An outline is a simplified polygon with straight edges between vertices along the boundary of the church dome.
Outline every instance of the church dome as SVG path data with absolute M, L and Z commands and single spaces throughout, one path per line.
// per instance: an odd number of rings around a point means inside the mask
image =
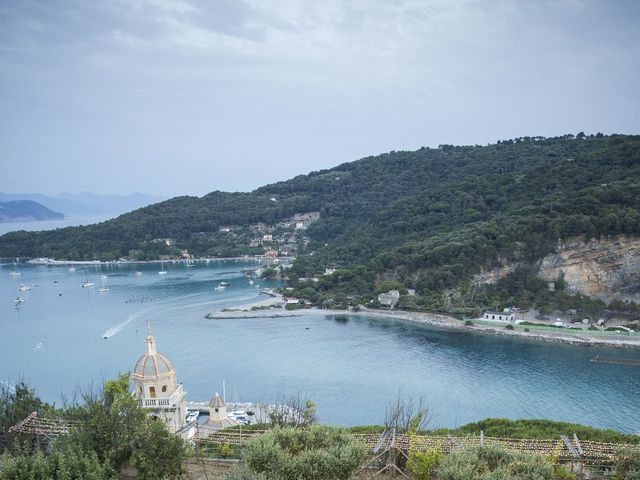
M 166 357 L 155 350 L 155 341 L 153 336 L 149 335 L 146 340 L 147 346 L 147 352 L 139 358 L 134 369 L 134 378 L 140 380 L 154 379 L 163 376 L 167 375 L 174 371 L 174 367 L 171 361 Z
M 223 400 L 219 395 L 217 392 L 210 400 L 208 405 L 211 407 L 216 407 L 218 408 L 226 406 L 226 405 Z

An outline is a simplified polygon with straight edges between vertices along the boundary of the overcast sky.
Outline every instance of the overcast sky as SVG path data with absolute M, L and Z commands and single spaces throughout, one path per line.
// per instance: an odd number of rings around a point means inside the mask
M 630 0 L 503 0 L 297 1 L 285 0 L 0 0 L 0 192 L 62 192 L 130 193 L 137 191 L 167 195 L 201 195 L 213 190 L 246 190 L 377 153 L 442 144 L 484 144 L 518 136 L 572 133 L 640 133 L 640 1 Z

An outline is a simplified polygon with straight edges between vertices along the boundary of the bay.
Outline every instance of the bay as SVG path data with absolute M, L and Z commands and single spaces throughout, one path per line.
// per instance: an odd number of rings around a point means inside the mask
M 8 275 L 15 268 L 9 263 L 0 267 L 0 380 L 13 381 L 24 377 L 45 400 L 60 403 L 61 394 L 70 398 L 75 390 L 131 370 L 142 352 L 149 321 L 159 349 L 172 360 L 187 393 L 187 400 L 204 401 L 221 390 L 225 378 L 227 401 L 271 402 L 298 392 L 317 403 L 320 422 L 343 425 L 382 423 L 386 405 L 398 394 L 424 399 L 432 413 L 431 426 L 452 427 L 489 417 L 526 418 L 547 418 L 640 433 L 640 417 L 636 408 L 640 397 L 640 368 L 590 363 L 592 356 L 640 358 L 638 351 L 564 345 L 440 330 L 398 320 L 369 317 L 315 314 L 289 318 L 207 320 L 206 313 L 264 299 L 259 290 L 279 284 L 260 280 L 251 286 L 243 270 L 257 267 L 254 262 L 229 261 L 198 262 L 192 269 L 181 263 L 164 262 L 167 275 L 158 275 L 160 264 L 114 264 L 80 267 L 71 273 L 66 266 L 18 265 L 19 276 Z M 13 301 L 19 292 L 26 301 L 16 310 Z M 221 280 L 231 285 L 219 293 L 213 289 Z M 98 293 L 104 275 L 108 293 Z M 92 289 L 80 287 L 87 279 L 96 284 Z M 33 285 L 30 291 L 18 292 L 20 284 Z
M 42 231 L 51 230 L 73 226 L 89 225 L 99 223 L 115 217 L 117 215 L 72 216 L 74 215 L 68 215 L 61 219 L 57 219 L 37 221 L 5 222 L 0 222 L 0 235 L 10 232 L 23 230 L 26 231 Z

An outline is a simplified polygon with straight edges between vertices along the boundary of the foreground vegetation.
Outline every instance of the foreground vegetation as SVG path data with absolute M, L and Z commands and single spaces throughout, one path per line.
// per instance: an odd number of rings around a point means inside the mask
M 3 384 L 0 388 L 0 425 L 2 432 L 0 439 L 0 480 L 40 480 L 57 479 L 64 480 L 79 479 L 104 480 L 118 478 L 123 468 L 134 467 L 137 472 L 137 478 L 147 480 L 179 477 L 182 470 L 182 461 L 185 455 L 185 446 L 180 438 L 169 433 L 161 422 L 148 417 L 135 398 L 129 392 L 129 375 L 124 375 L 117 379 L 106 382 L 100 391 L 88 391 L 62 409 L 57 409 L 40 401 L 23 382 L 13 388 Z M 25 418 L 33 411 L 44 417 L 57 419 L 64 423 L 74 425 L 68 433 L 51 439 L 26 433 L 10 433 L 9 428 Z
M 125 468 L 139 479 L 177 479 L 183 474 L 183 460 L 194 452 L 177 437 L 169 433 L 161 422 L 149 418 L 130 393 L 128 374 L 108 382 L 98 391 L 86 391 L 73 401 L 67 401 L 62 409 L 43 403 L 23 382 L 11 387 L 0 383 L 0 480 L 88 479 L 93 480 L 118 479 Z M 427 430 L 428 410 L 422 403 L 399 397 L 387 407 L 384 427 L 355 427 L 348 429 L 314 425 L 313 402 L 302 403 L 308 414 L 301 416 L 275 415 L 273 424 L 256 426 L 268 433 L 254 436 L 240 449 L 242 464 L 226 473 L 227 480 L 345 480 L 353 477 L 363 464 L 369 464 L 373 455 L 350 433 L 379 433 L 386 428 L 407 434 L 413 440 L 424 434 L 444 437 L 477 435 L 481 429 L 487 437 L 536 439 L 558 438 L 560 434 L 578 433 L 579 439 L 613 443 L 640 444 L 640 437 L 573 424 L 543 420 L 521 420 L 489 419 L 452 429 Z M 408 469 L 417 480 L 436 478 L 440 480 L 543 480 L 575 478 L 553 456 L 525 455 L 488 444 L 469 448 L 459 447 L 448 453 L 438 446 L 425 450 L 408 449 L 408 458 L 397 456 L 398 466 Z M 34 411 L 46 418 L 59 420 L 73 427 L 65 434 L 52 438 L 8 431 Z M 619 453 L 614 469 L 616 480 L 637 480 L 640 476 L 640 456 L 637 450 Z M 222 457 L 237 456 L 232 446 L 224 444 L 212 450 Z M 409 446 L 421 443 L 410 441 Z

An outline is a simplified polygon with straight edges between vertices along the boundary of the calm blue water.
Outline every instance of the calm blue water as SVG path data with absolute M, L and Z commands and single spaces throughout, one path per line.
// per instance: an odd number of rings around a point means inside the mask
M 226 378 L 227 400 L 272 402 L 279 396 L 300 392 L 317 403 L 320 421 L 348 425 L 382 423 L 386 404 L 399 393 L 424 398 L 433 412 L 432 426 L 455 426 L 488 417 L 533 418 L 544 417 L 640 433 L 640 368 L 588 363 L 593 355 L 639 358 L 640 352 L 558 345 L 437 330 L 397 321 L 355 317 L 344 319 L 321 315 L 279 319 L 206 320 L 203 315 L 222 308 L 260 300 L 258 289 L 250 286 L 242 270 L 256 264 L 227 261 L 187 269 L 183 264 L 164 264 L 169 274 L 158 276 L 159 265 L 131 265 L 91 267 L 70 272 L 66 267 L 20 265 L 21 277 L 10 277 L 11 264 L 0 267 L 0 381 L 25 377 L 44 399 L 59 402 L 60 394 L 71 395 L 76 386 L 82 387 L 131 369 L 144 350 L 147 321 L 151 321 L 159 350 L 173 361 L 190 400 L 205 400 L 221 389 L 222 380 Z M 22 294 L 26 301 L 19 310 L 13 309 L 19 283 L 40 285 Z M 109 293 L 97 293 L 102 273 L 108 276 Z M 222 280 L 232 285 L 220 294 L 212 289 Z M 92 289 L 80 288 L 86 276 L 97 285 Z M 115 332 L 109 339 L 102 339 L 106 331 Z M 133 276 L 134 270 L 142 270 L 143 276 Z M 34 348 L 41 341 L 44 349 Z M 271 286 L 260 280 L 261 287 Z

